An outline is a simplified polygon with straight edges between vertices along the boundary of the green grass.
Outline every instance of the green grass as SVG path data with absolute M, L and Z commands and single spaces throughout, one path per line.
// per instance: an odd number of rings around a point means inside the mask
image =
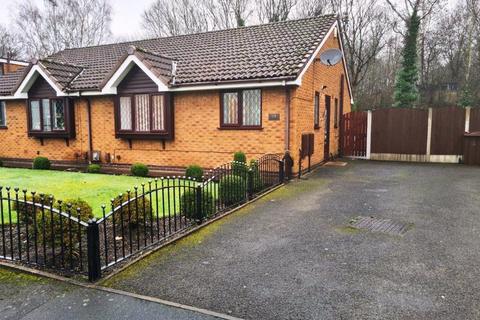
M 107 213 L 110 206 L 110 199 L 126 192 L 126 190 L 131 190 L 133 196 L 134 186 L 138 186 L 140 191 L 143 182 L 147 191 L 149 178 L 143 178 L 119 175 L 94 174 L 46 170 L 17 169 L 0 167 L 0 186 L 25 189 L 29 192 L 34 191 L 38 193 L 53 194 L 56 200 L 62 200 L 80 198 L 88 202 L 92 208 L 96 217 L 101 217 L 102 213 L 101 206 L 103 204 L 107 205 Z M 178 207 L 178 188 L 176 194 L 176 203 L 175 207 Z M 16 221 L 16 215 L 13 211 L 12 221 Z M 4 216 L 8 222 L 6 214 L 5 206 L 4 211 Z

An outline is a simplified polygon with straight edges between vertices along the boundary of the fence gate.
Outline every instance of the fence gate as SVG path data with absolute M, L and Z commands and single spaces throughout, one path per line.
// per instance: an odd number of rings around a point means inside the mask
M 353 112 L 342 115 L 343 119 L 342 124 L 341 133 L 343 136 L 341 149 L 341 153 L 343 156 L 356 157 L 365 157 L 367 152 L 367 112 Z

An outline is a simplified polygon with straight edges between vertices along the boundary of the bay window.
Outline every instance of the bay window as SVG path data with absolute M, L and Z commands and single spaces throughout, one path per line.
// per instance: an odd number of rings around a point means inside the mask
M 246 89 L 244 90 L 239 90 L 222 92 L 220 100 L 221 102 L 221 119 L 220 128 L 237 128 L 252 129 L 261 128 L 262 105 L 261 101 L 262 97 L 260 89 Z
M 172 134 L 172 121 L 167 121 L 170 117 L 171 113 L 169 109 L 169 105 L 168 96 L 164 94 L 159 94 L 136 94 L 122 95 L 117 98 L 116 107 L 116 136 L 129 139 L 134 138 L 148 139 L 149 138 L 170 138 Z
M 29 133 L 31 136 L 46 137 L 55 137 L 70 138 L 74 137 L 73 106 L 68 99 L 58 98 L 51 99 L 49 98 L 44 98 L 42 99 L 30 99 L 28 104 L 29 124 Z
M 0 128 L 5 128 L 7 126 L 6 117 L 6 105 L 5 101 L 0 101 Z

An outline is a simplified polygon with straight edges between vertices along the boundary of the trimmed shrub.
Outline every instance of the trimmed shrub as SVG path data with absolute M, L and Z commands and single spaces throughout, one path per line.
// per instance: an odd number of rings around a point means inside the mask
M 92 173 L 97 174 L 95 173 L 100 173 L 101 167 L 99 164 L 90 164 L 89 166 L 88 164 L 87 171 L 88 173 Z
M 253 158 L 250 162 L 250 170 L 252 170 L 253 184 L 253 190 L 254 192 L 258 192 L 262 190 L 264 186 L 261 178 L 259 165 L 257 160 L 253 160 Z
M 148 222 L 152 213 L 151 203 L 148 198 L 144 198 L 139 194 L 137 199 L 135 201 L 135 195 L 132 191 L 130 194 L 130 203 L 124 205 L 122 209 L 123 221 L 124 226 L 127 226 L 131 228 L 136 228 L 139 224 L 143 224 L 144 220 Z M 113 202 L 114 209 L 115 208 L 127 202 L 129 198 L 127 192 L 120 197 L 116 197 Z M 121 217 L 120 210 L 116 210 L 115 217 L 116 222 L 120 225 Z
M 13 201 L 13 210 L 17 212 L 17 218 L 21 223 L 26 224 L 33 224 L 33 218 L 34 210 L 37 216 L 41 209 L 42 198 L 40 194 L 36 194 L 33 197 L 32 194 L 27 194 L 26 199 L 27 202 L 32 202 L 31 204 L 24 204 L 25 198 L 23 193 L 19 193 L 19 202 Z M 53 195 L 43 195 L 43 203 L 45 207 L 48 207 L 52 204 L 53 208 L 58 209 L 58 206 L 55 206 L 55 201 Z M 37 205 L 33 205 L 33 201 Z M 47 208 L 44 210 L 48 210 Z
M 141 177 L 145 177 L 148 175 L 149 171 L 148 166 L 142 163 L 136 163 L 131 166 L 131 171 L 132 175 Z
M 197 165 L 191 165 L 187 167 L 186 172 L 186 177 L 193 178 L 197 181 L 202 181 L 203 177 L 203 168 Z
M 240 176 L 246 179 L 248 170 L 248 168 L 246 164 L 246 154 L 240 151 L 234 153 L 234 159 L 232 163 L 231 162 L 232 172 L 234 174 Z
M 194 189 L 189 189 L 184 192 L 180 197 L 180 209 L 183 215 L 190 219 L 199 219 L 196 215 L 196 193 Z M 213 195 L 209 192 L 205 191 L 202 191 L 202 208 L 201 212 L 202 214 L 202 218 L 207 218 L 215 212 L 215 203 Z
M 33 161 L 33 169 L 44 170 L 48 170 L 49 168 L 50 170 L 51 164 L 48 158 L 44 157 L 36 157 Z
M 236 152 L 234 154 L 233 160 L 237 162 L 241 162 L 246 163 L 247 161 L 246 154 L 244 152 L 240 151 Z
M 246 199 L 246 180 L 240 176 L 236 175 L 227 175 L 220 179 L 219 184 L 218 191 L 220 199 L 224 204 L 228 206 L 236 204 L 241 202 Z
M 245 179 L 247 178 L 248 171 L 248 167 L 245 163 L 241 162 L 237 162 L 233 161 L 231 164 L 232 172 L 233 175 L 236 175 Z
M 53 230 L 53 239 L 55 247 L 59 248 L 63 242 L 64 249 L 68 251 L 71 245 L 73 254 L 78 257 L 79 250 L 78 235 L 79 231 L 83 233 L 83 227 L 73 220 L 69 221 L 69 217 L 61 216 L 57 213 L 50 214 L 50 210 L 45 210 L 43 214 L 42 210 L 37 210 L 36 218 L 38 229 L 37 235 L 39 243 L 45 242 L 48 247 L 51 247 L 52 241 L 52 228 Z M 70 213 L 73 218 L 78 218 L 78 213 L 77 208 L 80 208 L 80 220 L 86 222 L 93 217 L 92 208 L 86 201 L 79 199 L 68 199 L 62 202 L 61 205 L 57 203 L 56 208 L 57 209 L 65 213 Z M 68 210 L 68 204 L 71 204 L 70 210 Z M 71 231 L 71 243 L 70 242 L 70 229 Z

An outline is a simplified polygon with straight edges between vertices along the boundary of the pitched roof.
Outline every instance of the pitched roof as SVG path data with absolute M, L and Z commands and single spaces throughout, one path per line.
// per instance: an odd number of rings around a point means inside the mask
M 133 46 L 135 55 L 157 76 L 175 86 L 193 85 L 245 81 L 280 80 L 295 80 L 299 75 L 318 46 L 336 21 L 336 15 L 327 15 L 319 17 L 286 21 L 261 25 L 186 35 L 72 49 L 67 49 L 52 55 L 41 62 L 61 86 L 71 91 L 100 90 L 129 54 Z M 177 63 L 175 82 L 172 83 L 172 60 Z
M 46 59 L 39 62 L 42 66 L 47 72 L 52 80 L 54 80 L 57 85 L 62 89 L 68 89 L 69 85 L 84 69 L 83 67 L 73 65 L 65 63 L 58 62 L 53 60 Z
M 5 75 L 0 76 L 0 96 L 7 96 L 11 95 L 19 83 L 24 77 L 25 76 L 27 67 L 21 67 L 15 72 L 9 73 L 3 74 Z

